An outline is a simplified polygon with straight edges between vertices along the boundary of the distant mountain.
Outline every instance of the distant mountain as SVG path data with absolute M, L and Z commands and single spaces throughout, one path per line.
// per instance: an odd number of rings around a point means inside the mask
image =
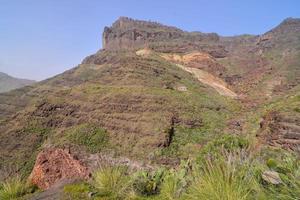
M 7 74 L 0 72 L 0 93 L 6 92 L 19 88 L 29 85 L 33 84 L 36 81 L 31 80 L 15 78 L 15 77 L 10 76 Z

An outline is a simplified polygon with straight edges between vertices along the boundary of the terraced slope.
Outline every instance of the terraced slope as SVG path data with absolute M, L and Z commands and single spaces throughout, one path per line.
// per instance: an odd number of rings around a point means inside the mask
M 165 26 L 157 23 L 134 20 L 127 18 L 120 18 L 110 27 L 105 28 L 103 35 L 104 49 L 86 58 L 77 67 L 37 84 L 0 95 L 0 179 L 12 173 L 27 175 L 31 172 L 37 154 L 44 149 L 53 148 L 67 149 L 67 152 L 76 154 L 75 158 L 92 167 L 94 160 L 102 155 L 114 158 L 124 157 L 145 162 L 150 165 L 161 165 L 176 166 L 182 158 L 194 157 L 207 142 L 226 133 L 241 134 L 245 137 L 257 137 L 259 145 L 272 145 L 294 150 L 298 149 L 299 124 L 297 107 L 299 103 L 299 62 L 300 56 L 299 19 L 288 19 L 271 31 L 261 36 L 246 35 L 233 37 L 222 37 L 214 33 L 186 32 L 173 27 Z
M 107 152 L 111 154 L 126 156 L 139 160 L 148 160 L 154 163 L 175 164 L 180 157 L 192 154 L 191 147 L 205 142 L 221 134 L 222 130 L 226 125 L 226 121 L 239 106 L 237 102 L 229 98 L 221 96 L 212 88 L 202 84 L 190 74 L 179 68 L 174 64 L 156 56 L 146 58 L 135 55 L 135 52 L 118 52 L 102 51 L 86 59 L 76 68 L 63 74 L 38 84 L 23 93 L 24 98 L 31 97 L 28 101 L 23 101 L 22 110 L 18 107 L 19 112 L 13 115 L 3 116 L 3 120 L 0 125 L 1 147 L 1 167 L 2 171 L 8 165 L 15 165 L 20 170 L 26 170 L 31 168 L 36 155 L 42 148 L 49 146 L 68 147 L 89 153 Z M 105 129 L 103 144 L 97 141 L 97 146 L 93 147 L 95 141 L 85 141 L 84 135 L 78 136 L 78 140 L 73 140 L 73 134 L 77 134 L 76 130 L 85 125 Z M 179 90 L 180 87 L 185 87 L 186 91 Z

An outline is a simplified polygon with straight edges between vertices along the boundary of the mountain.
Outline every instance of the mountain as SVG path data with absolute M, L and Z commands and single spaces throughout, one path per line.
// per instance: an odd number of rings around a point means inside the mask
M 29 85 L 33 84 L 35 81 L 23 79 L 20 79 L 12 77 L 4 73 L 0 72 L 0 93 L 6 92 Z
M 47 80 L 0 95 L 0 179 L 16 172 L 26 177 L 31 173 L 32 181 L 45 190 L 63 178 L 71 178 L 75 176 L 86 177 L 87 173 L 95 169 L 98 163 L 124 164 L 136 169 L 154 168 L 158 166 L 177 167 L 183 159 L 194 158 L 213 141 L 227 135 L 247 138 L 252 141 L 253 153 L 265 148 L 278 148 L 296 152 L 300 144 L 300 112 L 300 64 L 300 19 L 289 18 L 273 29 L 262 35 L 244 35 L 229 37 L 224 37 L 214 33 L 189 32 L 154 22 L 150 22 L 121 17 L 109 27 L 105 27 L 102 37 L 103 49 L 87 57 L 76 67 Z

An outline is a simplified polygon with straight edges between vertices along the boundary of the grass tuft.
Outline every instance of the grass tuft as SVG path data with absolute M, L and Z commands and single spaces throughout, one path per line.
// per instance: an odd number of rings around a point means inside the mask
M 109 199 L 124 199 L 130 187 L 130 181 L 129 176 L 125 175 L 127 174 L 127 168 L 118 166 L 119 167 L 103 167 L 97 170 L 93 175 L 93 185 L 98 191 L 98 195 L 101 197 L 106 197 Z
M 27 191 L 27 187 L 25 183 L 19 177 L 15 177 L 8 180 L 1 184 L 0 189 L 0 199 L 3 200 L 9 200 L 16 199 L 24 195 Z
M 224 160 L 220 159 L 214 160 L 206 160 L 206 161 L 195 174 L 195 178 L 191 185 L 187 194 L 186 193 L 186 198 L 192 200 L 196 200 L 200 199 L 207 200 L 244 200 L 248 199 L 259 189 L 258 184 L 253 173 L 250 169 L 251 164 L 250 160 L 242 155 L 244 153 L 233 154 L 231 153 L 226 155 Z

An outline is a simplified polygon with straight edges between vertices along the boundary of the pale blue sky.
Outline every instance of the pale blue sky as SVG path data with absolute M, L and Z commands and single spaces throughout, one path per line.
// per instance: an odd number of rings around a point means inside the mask
M 83 58 L 95 52 L 101 48 L 101 36 L 104 26 L 111 25 L 119 16 L 123 16 L 160 22 L 164 24 L 175 26 L 188 31 L 216 32 L 222 35 L 234 35 L 246 33 L 255 34 L 260 34 L 265 32 L 277 25 L 284 19 L 288 17 L 300 17 L 300 0 L 254 0 L 250 1 L 234 0 L 150 0 L 28 0 L 0 0 L 0 71 L 19 77 L 40 80 L 50 77 L 73 67 L 80 63 Z

